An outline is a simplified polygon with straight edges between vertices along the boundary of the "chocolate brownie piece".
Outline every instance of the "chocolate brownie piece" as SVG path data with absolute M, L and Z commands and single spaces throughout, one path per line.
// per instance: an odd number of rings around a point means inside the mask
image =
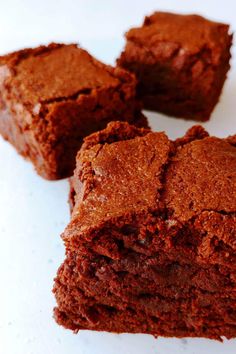
M 134 124 L 147 126 L 146 118 L 140 113 L 140 104 L 136 102 L 135 96 L 136 92 L 136 81 L 133 75 L 124 70 L 110 67 L 96 60 L 84 50 L 76 45 L 51 44 L 33 49 L 26 49 L 0 57 L 0 133 L 15 146 L 19 153 L 33 162 L 39 174 L 48 179 L 58 179 L 71 175 L 75 166 L 75 156 L 82 143 L 83 137 L 106 126 L 110 120 L 126 120 Z
M 171 142 L 165 134 L 137 128 L 123 122 L 109 123 L 105 130 L 87 137 L 77 157 L 77 166 L 72 181 L 73 209 L 70 223 L 62 235 L 66 246 L 66 259 L 59 269 L 55 280 L 54 291 L 58 303 L 54 313 L 56 321 L 65 327 L 73 330 L 88 329 L 100 331 L 146 333 L 155 335 L 180 337 L 187 336 L 220 339 L 222 335 L 231 338 L 236 336 L 236 149 L 232 142 L 236 139 L 221 139 L 209 136 L 203 128 L 195 126 L 184 137 Z
M 194 15 L 180 15 L 162 12 L 156 12 L 145 19 L 142 27 L 129 30 L 126 34 L 127 44 L 118 61 L 118 65 L 135 73 L 139 81 L 138 90 L 139 95 L 143 100 L 145 108 L 182 118 L 203 121 L 208 119 L 218 100 L 229 68 L 230 50 L 232 35 L 228 34 L 229 26 L 225 24 L 210 21 L 200 16 Z

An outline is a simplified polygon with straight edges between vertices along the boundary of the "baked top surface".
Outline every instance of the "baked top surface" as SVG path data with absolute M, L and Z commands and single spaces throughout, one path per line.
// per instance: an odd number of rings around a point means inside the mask
M 159 191 L 162 186 L 161 180 L 162 172 L 165 164 L 168 160 L 168 156 L 172 145 L 164 133 L 149 133 L 143 137 L 137 137 L 131 140 L 115 142 L 111 144 L 100 145 L 95 145 L 90 149 L 83 152 L 79 158 L 82 170 L 81 178 L 85 181 L 82 198 L 83 202 L 79 205 L 77 210 L 74 210 L 73 216 L 82 227 L 81 230 L 85 227 L 90 227 L 113 217 L 118 217 L 126 213 L 155 208 L 159 195 Z
M 38 102 L 50 102 L 57 99 L 69 98 L 80 93 L 86 92 L 90 90 L 102 87 L 116 87 L 121 82 L 111 72 L 111 68 L 97 61 L 87 52 L 74 44 L 68 45 L 62 45 L 52 44 L 47 47 L 43 47 L 13 53 L 4 57 L 0 58 L 0 62 L 3 66 L 7 66 L 10 71 L 10 76 L 7 80 L 8 85 L 14 90 L 14 94 L 22 101 L 26 103 L 34 104 Z
M 145 47 L 151 47 L 160 43 L 163 42 L 165 52 L 166 51 L 173 51 L 178 49 L 178 45 L 181 45 L 182 50 L 192 54 L 198 53 L 200 49 L 205 48 L 215 49 L 225 45 L 225 39 L 228 35 L 229 26 L 225 24 L 211 21 L 197 15 L 180 15 L 164 12 L 155 12 L 154 14 L 146 18 L 142 26 L 138 28 L 134 28 L 128 31 L 126 35 L 127 39 Z M 176 48 L 172 47 L 174 42 L 176 44 Z M 171 47 L 167 43 L 172 43 Z
M 182 221 L 187 220 L 203 211 L 215 211 L 228 213 L 232 212 L 236 212 L 236 148 L 222 139 L 211 137 L 207 137 L 203 139 L 194 141 L 180 148 L 172 159 L 166 174 L 165 190 L 163 196 L 169 208 L 173 209 L 175 217 Z
M 134 137 L 130 140 L 99 144 L 95 132 L 94 137 L 96 144 L 86 149 L 82 149 L 77 158 L 77 168 L 74 179 L 75 183 L 79 179 L 81 184 L 77 190 L 78 198 L 72 216 L 72 225 L 79 224 L 79 233 L 94 227 L 98 227 L 106 221 L 130 213 L 140 213 L 146 210 L 157 210 L 166 209 L 171 218 L 181 222 L 187 221 L 205 211 L 216 211 L 226 213 L 236 212 L 236 147 L 225 140 L 207 136 L 203 130 L 199 132 L 199 127 L 196 126 L 189 131 L 184 138 L 171 142 L 164 133 L 147 132 L 143 137 Z M 114 128 L 113 124 L 117 127 L 126 127 L 127 123 L 109 123 L 107 131 Z

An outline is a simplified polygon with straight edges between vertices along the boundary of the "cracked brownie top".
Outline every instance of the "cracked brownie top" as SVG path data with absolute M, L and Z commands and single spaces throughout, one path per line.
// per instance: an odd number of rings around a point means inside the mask
M 2 64 L 1 71 L 5 73 L 6 83 L 10 90 L 25 104 L 48 103 L 62 99 L 71 98 L 81 93 L 87 93 L 94 89 L 108 87 L 117 87 L 121 82 L 119 78 L 115 73 L 115 69 L 101 63 L 95 59 L 86 51 L 82 49 L 75 44 L 66 45 L 54 43 L 48 46 L 43 46 L 33 49 L 26 49 L 0 58 L 0 64 Z
M 114 222 L 115 218 L 134 213 L 151 212 L 158 212 L 167 220 L 176 220 L 180 223 L 185 222 L 205 211 L 213 211 L 226 214 L 236 212 L 236 148 L 230 143 L 234 139 L 221 139 L 209 136 L 203 128 L 196 126 L 190 129 L 183 138 L 171 142 L 164 133 L 156 133 L 143 129 L 134 128 L 126 123 L 112 122 L 103 132 L 96 133 L 86 138 L 83 146 L 77 157 L 77 166 L 73 182 L 76 194 L 76 202 L 72 216 L 72 226 L 78 222 L 77 234 L 96 228 L 108 221 Z M 69 236 L 69 232 L 65 234 Z

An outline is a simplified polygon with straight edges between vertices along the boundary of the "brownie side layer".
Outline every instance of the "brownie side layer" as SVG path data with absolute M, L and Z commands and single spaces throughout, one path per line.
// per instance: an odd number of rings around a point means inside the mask
M 236 289 L 236 243 L 236 158 L 235 137 L 221 139 L 210 137 L 200 126 L 192 127 L 184 137 L 171 142 L 164 133 L 154 133 L 144 129 L 139 129 L 124 123 L 111 123 L 105 130 L 86 138 L 83 146 L 77 157 L 77 167 L 72 181 L 73 197 L 73 208 L 71 220 L 63 235 L 66 248 L 66 258 L 55 280 L 54 291 L 58 305 L 55 311 L 55 317 L 58 323 L 75 331 L 82 329 L 102 330 L 116 332 L 150 333 L 154 335 L 183 337 L 184 336 L 213 338 L 220 340 L 223 335 L 230 339 L 236 336 L 236 315 L 235 311 Z
M 85 51 L 75 45 L 50 44 L 49 46 L 23 50 L 0 58 L 0 89 L 1 93 L 0 110 L 0 131 L 3 137 L 11 142 L 23 156 L 30 159 L 34 164 L 38 173 L 47 179 L 58 179 L 71 175 L 75 166 L 75 156 L 82 143 L 84 136 L 105 127 L 110 120 L 126 120 L 138 126 L 147 126 L 147 120 L 140 112 L 140 105 L 135 98 L 136 82 L 133 76 L 124 70 L 116 69 L 98 62 Z
M 139 81 L 138 90 L 139 95 L 143 100 L 145 108 L 162 112 L 168 115 L 202 121 L 209 119 L 211 113 L 219 99 L 220 94 L 229 69 L 230 49 L 232 42 L 232 35 L 228 35 L 229 25 L 210 21 L 200 16 L 194 15 L 181 15 L 158 12 L 146 18 L 141 28 L 134 28 L 128 31 L 126 35 L 127 42 L 125 48 L 117 62 L 121 66 L 134 73 Z

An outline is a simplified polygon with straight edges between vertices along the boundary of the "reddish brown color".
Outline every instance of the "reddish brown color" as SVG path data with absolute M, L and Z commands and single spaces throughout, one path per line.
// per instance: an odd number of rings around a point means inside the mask
M 106 126 L 110 120 L 125 120 L 141 126 L 147 126 L 146 118 L 140 114 L 140 106 L 135 99 L 136 82 L 134 76 L 122 69 L 113 68 L 97 61 L 84 50 L 75 45 L 51 44 L 33 49 L 26 49 L 0 57 L 0 133 L 15 146 L 19 153 L 33 162 L 39 174 L 48 179 L 58 179 L 71 175 L 75 166 L 75 156 L 82 143 L 83 137 Z
M 144 19 L 143 27 L 130 29 L 126 35 L 127 43 L 124 51 L 118 61 L 118 65 L 127 69 L 136 74 L 139 81 L 138 92 L 144 103 L 145 108 L 161 112 L 178 117 L 203 121 L 208 119 L 218 100 L 229 68 L 230 50 L 232 35 L 228 35 L 229 25 L 213 22 L 196 15 L 179 15 L 162 12 L 157 12 Z
M 66 260 L 59 269 L 55 280 L 54 291 L 58 306 L 55 310 L 55 318 L 58 323 L 72 330 L 89 329 L 100 331 L 146 333 L 163 336 L 192 336 L 219 339 L 223 336 L 230 338 L 236 337 L 236 155 L 235 138 L 225 139 L 210 137 L 204 129 L 197 126 L 190 129 L 184 137 L 171 142 L 164 133 L 155 133 L 148 130 L 136 128 L 125 123 L 110 123 L 106 129 L 87 137 L 77 157 L 77 165 L 72 182 L 71 204 L 73 209 L 70 223 L 62 236 L 66 246 Z

